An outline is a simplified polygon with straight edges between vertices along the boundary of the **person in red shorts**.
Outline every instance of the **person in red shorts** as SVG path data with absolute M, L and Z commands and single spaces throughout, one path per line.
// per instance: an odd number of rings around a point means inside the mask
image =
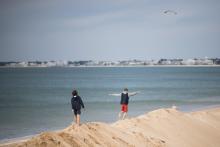
M 119 114 L 119 119 L 125 119 L 127 115 L 128 110 L 129 96 L 133 96 L 137 94 L 138 93 L 140 92 L 136 92 L 128 93 L 128 89 L 126 87 L 123 92 L 120 94 L 111 94 L 109 95 L 116 96 L 121 96 L 121 102 L 120 100 L 121 108 L 121 112 Z

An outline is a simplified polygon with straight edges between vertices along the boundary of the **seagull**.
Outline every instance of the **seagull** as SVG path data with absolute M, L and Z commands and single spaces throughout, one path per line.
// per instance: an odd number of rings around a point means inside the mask
M 163 12 L 165 13 L 163 14 L 170 14 L 168 13 L 172 14 L 177 15 L 177 12 L 176 12 L 172 10 L 167 10 Z

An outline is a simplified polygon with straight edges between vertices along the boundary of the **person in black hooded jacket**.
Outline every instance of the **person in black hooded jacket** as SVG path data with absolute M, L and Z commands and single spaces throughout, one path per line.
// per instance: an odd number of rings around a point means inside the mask
M 81 98 L 78 94 L 77 90 L 73 90 L 72 95 L 73 96 L 71 100 L 72 108 L 73 113 L 74 111 L 74 119 L 76 123 L 79 127 L 80 124 L 80 121 L 81 107 L 84 108 L 84 104 Z

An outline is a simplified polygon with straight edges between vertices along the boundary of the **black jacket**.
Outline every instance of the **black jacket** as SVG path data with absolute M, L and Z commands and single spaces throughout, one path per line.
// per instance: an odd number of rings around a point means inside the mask
M 129 98 L 128 93 L 124 94 L 125 93 L 121 93 L 121 100 L 120 104 L 126 104 L 126 106 L 129 102 Z
M 84 107 L 84 105 L 82 100 L 80 96 L 74 96 L 76 97 L 72 97 L 71 101 L 72 107 L 72 109 L 79 110 L 81 109 L 81 105 L 83 109 Z

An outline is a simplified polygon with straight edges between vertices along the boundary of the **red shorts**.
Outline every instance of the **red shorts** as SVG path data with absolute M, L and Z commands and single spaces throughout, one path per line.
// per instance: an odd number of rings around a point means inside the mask
M 121 111 L 123 112 L 127 112 L 128 110 L 128 105 L 124 104 L 122 104 L 121 107 Z

